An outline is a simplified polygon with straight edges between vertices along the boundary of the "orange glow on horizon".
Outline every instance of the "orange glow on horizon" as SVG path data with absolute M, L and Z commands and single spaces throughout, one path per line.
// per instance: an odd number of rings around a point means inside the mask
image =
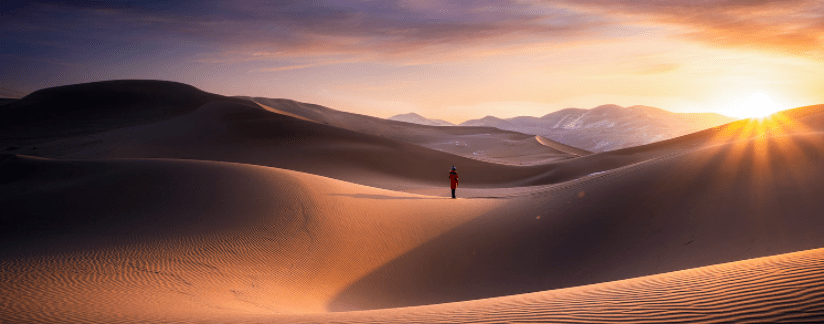
M 721 113 L 734 117 L 743 118 L 763 118 L 785 109 L 780 105 L 775 103 L 771 97 L 765 93 L 759 91 L 751 94 L 744 99 L 737 102 L 727 107 L 721 109 Z

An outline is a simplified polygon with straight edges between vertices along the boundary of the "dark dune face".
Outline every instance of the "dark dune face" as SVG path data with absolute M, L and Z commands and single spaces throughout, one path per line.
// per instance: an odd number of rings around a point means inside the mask
M 0 107 L 0 128 L 4 129 L 3 139 L 23 141 L 32 139 L 84 135 L 127 126 L 150 123 L 190 113 L 206 103 L 214 101 L 225 101 L 252 104 L 238 99 L 230 98 L 204 92 L 192 86 L 175 82 L 140 80 L 119 80 L 62 86 L 36 91 L 21 99 L 10 102 Z

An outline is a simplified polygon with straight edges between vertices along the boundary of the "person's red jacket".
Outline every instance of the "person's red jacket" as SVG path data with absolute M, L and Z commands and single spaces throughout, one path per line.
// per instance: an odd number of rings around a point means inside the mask
M 452 170 L 448 173 L 450 174 L 449 177 L 451 181 L 451 189 L 456 189 L 458 185 L 459 180 L 458 179 L 458 175 L 456 171 L 454 170 Z

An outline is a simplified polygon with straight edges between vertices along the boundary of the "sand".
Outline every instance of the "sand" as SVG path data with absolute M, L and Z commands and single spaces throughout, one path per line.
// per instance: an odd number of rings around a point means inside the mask
M 488 299 L 424 306 L 360 312 L 281 316 L 270 322 L 295 323 L 579 323 L 810 323 L 820 322 L 824 316 L 824 269 L 824 248 L 761 258 L 734 262 L 656 275 L 584 286 Z
M 135 295 L 138 299 L 131 302 L 134 314 L 153 311 L 142 306 L 171 303 L 181 296 L 179 314 L 225 307 L 293 312 L 321 312 L 332 297 L 359 278 L 417 246 L 499 204 L 495 201 L 477 202 L 420 196 L 366 187 L 307 174 L 250 165 L 202 161 L 165 160 L 65 161 L 12 157 L 4 161 L 4 168 L 36 170 L 3 190 L 3 206 L 12 206 L 21 219 L 7 219 L 18 225 L 12 234 L 19 237 L 3 243 L 3 256 L 14 256 L 2 269 L 26 269 L 25 276 L 34 287 L 3 286 L 2 295 L 13 300 L 29 297 L 28 306 L 38 306 L 38 300 L 67 300 L 57 306 L 79 312 L 103 311 L 110 300 L 121 300 L 120 291 Z M 17 271 L 3 272 L 3 283 L 14 283 Z M 19 312 L 37 313 L 41 310 L 21 308 Z M 247 295 L 246 301 L 237 301 L 235 294 Z M 49 234 L 30 236 L 32 232 Z
M 288 101 L 221 97 L 192 90 L 195 97 L 155 106 L 145 90 L 166 86 L 148 81 L 119 81 L 43 90 L 36 98 L 89 92 L 98 94 L 65 109 L 70 118 L 52 126 L 36 117 L 18 118 L 24 110 L 0 111 L 26 123 L 5 127 L 0 143 L 0 306 L 0 322 L 252 322 L 257 323 L 474 322 L 812 322 L 824 320 L 824 199 L 824 106 L 801 107 L 765 121 L 746 120 L 646 146 L 596 154 L 570 149 L 526 134 L 480 133 L 478 128 L 415 126 Z M 524 146 L 521 153 L 471 157 L 429 147 L 446 133 L 497 153 Z M 97 118 L 105 105 L 135 92 L 148 97 L 138 113 Z M 449 199 L 447 169 L 456 164 L 462 180 L 457 199 Z M 11 103 L 35 114 L 52 109 L 28 97 Z

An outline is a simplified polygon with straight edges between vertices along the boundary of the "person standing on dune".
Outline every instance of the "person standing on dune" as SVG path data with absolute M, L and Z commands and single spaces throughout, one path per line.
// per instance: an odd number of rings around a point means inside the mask
M 452 166 L 451 170 L 449 173 L 449 177 L 451 181 L 452 198 L 455 199 L 456 197 L 456 189 L 458 185 L 459 180 L 458 179 L 458 175 L 456 171 L 456 167 Z

